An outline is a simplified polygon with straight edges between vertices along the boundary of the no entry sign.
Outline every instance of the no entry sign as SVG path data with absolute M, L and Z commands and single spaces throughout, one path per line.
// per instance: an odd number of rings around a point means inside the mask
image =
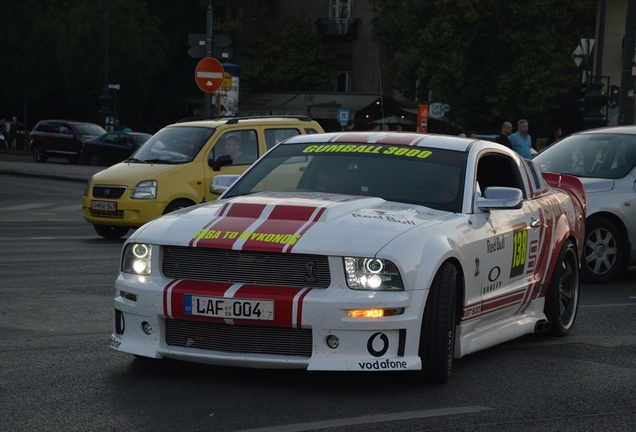
M 201 60 L 196 67 L 195 72 L 195 79 L 197 84 L 201 90 L 208 93 L 212 93 L 221 88 L 225 76 L 224 69 L 221 63 L 214 58 L 209 57 Z

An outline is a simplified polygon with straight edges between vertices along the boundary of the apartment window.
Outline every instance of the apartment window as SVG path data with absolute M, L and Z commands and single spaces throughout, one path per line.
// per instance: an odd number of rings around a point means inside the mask
M 352 7 L 353 0 L 331 0 L 330 3 L 329 18 L 347 19 L 351 17 Z
M 338 71 L 336 86 L 334 90 L 336 92 L 342 92 L 347 93 L 351 92 L 351 71 Z

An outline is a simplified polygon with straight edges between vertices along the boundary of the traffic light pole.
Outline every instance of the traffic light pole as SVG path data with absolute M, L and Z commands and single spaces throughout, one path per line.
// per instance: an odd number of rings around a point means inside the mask
M 206 37 L 206 58 L 212 56 L 212 31 L 213 13 L 211 4 L 211 0 L 209 0 L 207 16 Z M 210 93 L 206 92 L 204 99 L 204 114 L 206 119 L 211 119 L 211 97 Z
M 599 27 L 597 41 L 596 70 L 596 76 L 591 86 L 591 92 L 585 96 L 585 100 L 590 109 L 589 113 L 583 118 L 583 122 L 586 128 L 590 128 L 607 127 L 607 116 L 601 111 L 607 104 L 607 96 L 603 91 L 604 84 L 602 78 L 602 69 L 603 57 L 604 39 L 606 7 L 606 0 L 601 0 L 600 8 Z

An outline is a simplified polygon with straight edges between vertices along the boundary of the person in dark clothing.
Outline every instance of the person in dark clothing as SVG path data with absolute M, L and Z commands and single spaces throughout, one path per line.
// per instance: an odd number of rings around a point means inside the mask
M 513 127 L 511 123 L 509 122 L 504 122 L 502 125 L 500 135 L 497 137 L 496 142 L 505 146 L 509 148 L 512 148 L 511 142 L 510 142 L 509 138 L 512 133 Z

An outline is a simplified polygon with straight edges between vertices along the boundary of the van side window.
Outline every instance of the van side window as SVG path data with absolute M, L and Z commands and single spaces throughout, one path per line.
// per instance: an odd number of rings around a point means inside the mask
M 301 133 L 298 129 L 292 128 L 294 129 L 265 129 L 264 133 L 266 141 L 266 145 L 268 150 L 280 142 L 285 140 L 293 136 L 298 135 Z
M 255 162 L 258 158 L 258 143 L 256 130 L 236 130 L 227 132 L 220 137 L 212 150 L 211 159 L 215 160 L 222 155 L 228 155 L 232 157 L 233 161 L 233 165 L 247 165 Z

